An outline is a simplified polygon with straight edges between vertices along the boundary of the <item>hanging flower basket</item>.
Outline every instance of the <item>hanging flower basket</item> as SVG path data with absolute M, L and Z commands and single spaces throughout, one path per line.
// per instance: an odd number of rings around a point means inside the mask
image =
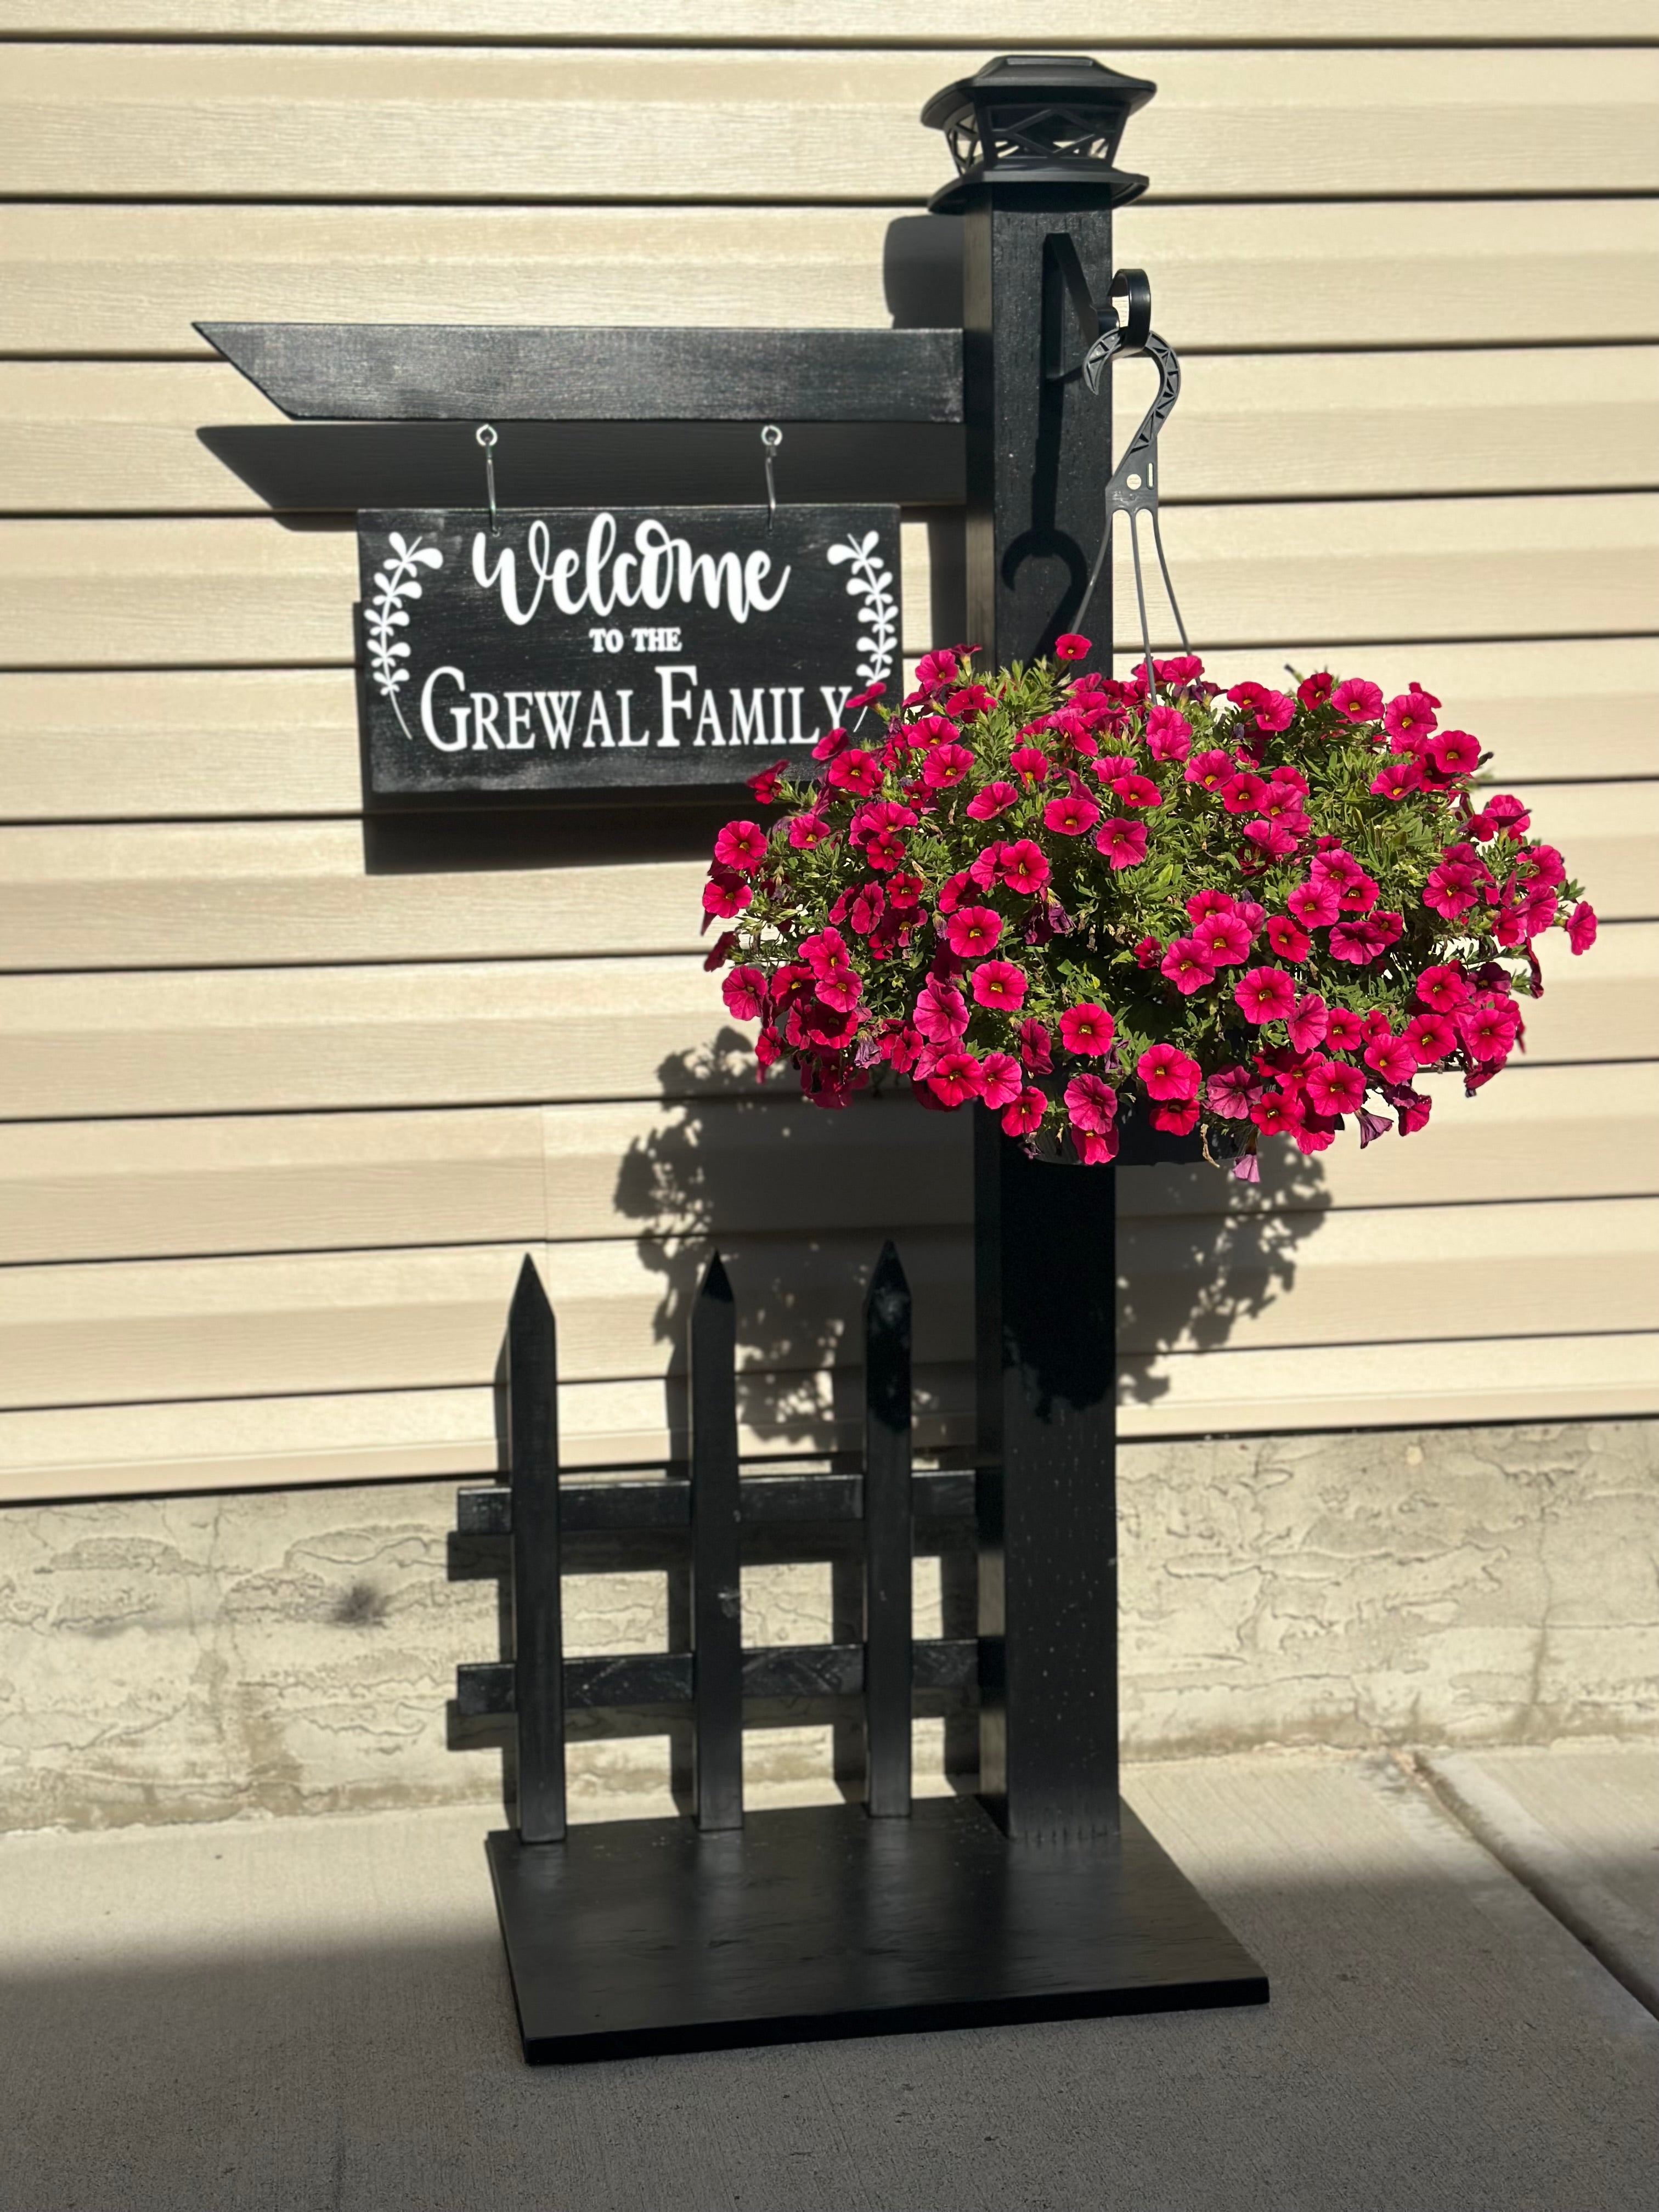
M 774 823 L 735 820 L 720 830 L 703 896 L 705 916 L 727 924 L 709 957 L 733 1017 L 757 1022 L 761 1071 L 787 1054 L 812 1103 L 835 1108 L 881 1078 L 908 1080 L 923 1105 L 950 1111 L 981 1101 L 1034 1151 L 1061 1146 L 1086 1164 L 1112 1160 L 1128 1109 L 1176 1136 L 1200 1130 L 1206 1157 L 1254 1182 L 1260 1138 L 1282 1134 L 1307 1154 L 1328 1148 L 1353 1115 L 1363 1146 L 1395 1123 L 1408 1136 L 1430 1119 L 1421 1072 L 1456 1068 L 1473 1094 L 1523 1044 L 1522 1000 L 1543 990 L 1534 940 L 1559 926 L 1577 954 L 1595 942 L 1596 920 L 1554 848 L 1532 840 L 1523 803 L 1474 787 L 1488 757 L 1468 732 L 1438 728 L 1438 701 L 1417 685 L 1386 703 L 1376 683 L 1316 672 L 1289 694 L 1252 682 L 1221 694 L 1194 655 L 1151 663 L 1124 680 L 1066 672 L 1090 642 L 1067 635 L 1051 660 L 976 675 L 969 647 L 926 655 L 903 706 L 890 713 L 866 691 L 814 750 L 823 777 L 769 766 L 750 783 Z

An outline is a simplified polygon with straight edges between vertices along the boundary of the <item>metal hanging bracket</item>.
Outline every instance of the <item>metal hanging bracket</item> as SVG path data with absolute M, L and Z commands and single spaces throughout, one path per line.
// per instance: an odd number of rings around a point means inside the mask
M 1181 366 L 1171 347 L 1150 328 L 1151 287 L 1144 271 L 1126 270 L 1113 276 L 1112 297 L 1125 296 L 1128 312 L 1121 325 L 1114 319 L 1091 343 L 1079 367 L 1089 392 L 1099 398 L 1106 366 L 1114 359 L 1138 352 L 1152 361 L 1159 373 L 1157 392 L 1105 487 L 1105 521 L 1101 544 L 1073 623 L 1081 624 L 1109 552 L 1114 520 L 1121 512 L 1128 522 L 1149 704 L 1156 692 L 1137 524 L 1139 515 L 1149 517 L 1159 570 L 1183 649 L 1191 650 L 1160 537 L 1158 437 L 1180 395 Z

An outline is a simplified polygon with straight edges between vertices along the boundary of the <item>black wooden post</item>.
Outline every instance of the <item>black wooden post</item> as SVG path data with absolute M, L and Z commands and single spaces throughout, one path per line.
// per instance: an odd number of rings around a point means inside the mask
M 1097 307 L 1108 308 L 1112 270 L 1110 210 L 1144 191 L 1147 181 L 1112 166 L 1125 120 L 1156 88 L 1081 57 L 1005 55 L 930 101 L 922 118 L 945 131 L 963 173 L 933 204 L 963 215 L 964 408 L 967 442 L 967 616 L 969 635 L 995 665 L 1034 658 L 1074 623 L 1104 526 L 1104 488 L 1109 474 L 1110 373 L 1095 397 L 1085 387 L 1066 286 L 1054 283 L 1049 238 L 1070 237 Z M 1110 670 L 1110 597 L 1104 577 L 1088 610 L 1094 665 Z M 1068 345 L 1045 347 L 1045 294 L 1048 316 L 1066 319 Z M 1062 349 L 1072 365 L 1068 375 L 1045 374 Z
M 1031 1161 L 984 1110 L 977 1115 L 975 1199 L 978 1393 L 981 1790 L 1012 1837 L 1075 1841 L 1115 1833 L 1119 1821 L 1116 1649 L 1115 1169 Z
M 700 1830 L 721 1831 L 739 1828 L 743 1824 L 741 1590 L 739 1540 L 740 1503 L 737 1423 L 735 1305 L 729 1279 L 717 1252 L 712 1258 L 692 1307 L 690 1325 L 690 1432 L 695 1815 Z
M 872 1818 L 906 1817 L 910 1813 L 913 1656 L 911 1468 L 911 1297 L 896 1249 L 890 1241 L 884 1245 L 871 1280 L 865 1305 L 866 1413 L 863 1490 L 865 1693 L 866 1744 L 866 1810 Z
M 526 1844 L 558 1843 L 566 1832 L 556 1345 L 553 1313 L 532 1260 L 525 1258 L 512 1302 L 507 1336 L 507 1391 L 511 1505 L 514 1677 L 519 1834 Z

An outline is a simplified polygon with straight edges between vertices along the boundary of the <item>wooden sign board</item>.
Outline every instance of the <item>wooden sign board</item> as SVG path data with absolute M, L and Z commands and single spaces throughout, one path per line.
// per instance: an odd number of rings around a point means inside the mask
M 386 805 L 545 798 L 557 793 L 737 785 L 770 759 L 806 757 L 853 693 L 882 682 L 895 696 L 899 661 L 899 533 L 896 506 L 691 507 L 484 511 L 423 510 L 361 514 L 360 685 L 368 803 Z

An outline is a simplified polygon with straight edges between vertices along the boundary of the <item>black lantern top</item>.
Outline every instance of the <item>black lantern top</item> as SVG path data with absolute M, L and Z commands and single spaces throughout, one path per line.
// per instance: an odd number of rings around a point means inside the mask
M 1133 200 L 1146 190 L 1149 179 L 1113 167 L 1124 125 L 1157 91 L 1154 83 L 1119 74 L 1086 56 L 1020 54 L 995 57 L 972 76 L 942 89 L 922 109 L 921 122 L 945 132 L 959 175 L 929 203 L 935 212 L 957 212 L 967 204 L 972 186 L 981 180 L 1013 185 L 1074 185 L 1103 191 L 1113 205 Z

